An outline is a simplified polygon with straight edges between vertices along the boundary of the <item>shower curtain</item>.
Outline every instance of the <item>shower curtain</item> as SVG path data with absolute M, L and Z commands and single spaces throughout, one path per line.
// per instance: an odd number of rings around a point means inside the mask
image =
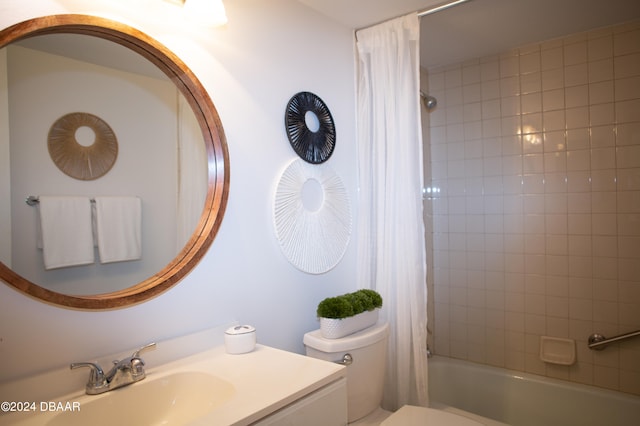
M 416 13 L 357 31 L 358 69 L 357 100 L 359 212 L 357 277 L 359 287 L 376 289 L 384 299 L 381 317 L 390 324 L 389 346 L 387 359 L 383 408 L 394 410 L 406 404 L 426 406 L 428 402 L 427 394 L 427 304 L 425 236 L 422 209 L 423 164 L 419 88 L 419 19 Z

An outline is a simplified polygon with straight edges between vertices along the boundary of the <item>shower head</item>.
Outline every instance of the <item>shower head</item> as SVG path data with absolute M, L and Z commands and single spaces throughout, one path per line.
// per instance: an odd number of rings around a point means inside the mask
M 437 106 L 437 100 L 434 96 L 428 95 L 421 91 L 420 94 L 424 106 L 430 111 L 433 109 Z

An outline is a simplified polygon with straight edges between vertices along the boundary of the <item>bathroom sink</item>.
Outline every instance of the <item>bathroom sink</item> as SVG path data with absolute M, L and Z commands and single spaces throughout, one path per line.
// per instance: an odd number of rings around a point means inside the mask
M 53 426 L 96 425 L 121 425 L 125 424 L 146 425 L 164 425 L 185 424 L 207 415 L 217 407 L 232 398 L 235 392 L 234 386 L 225 380 L 204 372 L 178 372 L 154 378 L 150 375 L 143 381 L 88 399 L 81 404 L 79 411 L 58 413 L 47 425 Z
M 223 335 L 230 325 L 226 325 L 160 342 L 161 351 L 157 350 L 145 360 L 148 369 L 144 380 L 97 395 L 85 395 L 86 372 L 70 372 L 68 366 L 9 382 L 0 382 L 0 401 L 33 401 L 27 405 L 15 403 L 15 410 L 0 410 L 0 426 L 89 425 L 217 425 L 249 426 L 274 416 L 291 415 L 292 405 L 299 411 L 311 414 L 306 407 L 322 404 L 341 405 L 344 390 L 345 416 L 346 421 L 346 367 L 337 364 L 257 344 L 253 351 L 241 354 L 229 354 L 223 342 Z M 119 358 L 117 353 L 98 358 L 98 364 L 107 365 L 109 359 Z M 315 424 L 306 420 L 291 424 Z M 185 348 L 201 348 L 192 352 L 185 352 Z

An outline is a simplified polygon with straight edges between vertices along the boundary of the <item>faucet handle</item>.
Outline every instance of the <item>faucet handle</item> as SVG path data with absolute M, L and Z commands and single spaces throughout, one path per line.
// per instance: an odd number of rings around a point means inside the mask
M 144 370 L 145 363 L 142 358 L 136 357 L 132 358 L 131 359 L 130 367 L 131 371 L 132 377 L 137 378 L 144 378 L 146 375 L 145 368 Z
M 129 359 L 129 366 L 132 375 L 136 380 L 140 380 L 146 377 L 146 373 L 144 369 L 145 364 L 144 360 L 140 356 L 140 354 L 145 351 L 151 350 L 155 350 L 156 346 L 156 343 L 150 343 L 137 350 L 133 353 Z
M 155 350 L 156 348 L 156 344 L 157 343 L 153 342 L 142 347 L 134 352 L 131 357 L 132 359 L 135 358 L 140 358 L 140 353 L 150 350 Z
M 89 362 L 80 362 L 76 363 L 70 363 L 70 369 L 74 369 L 83 367 L 87 367 L 91 369 L 89 376 L 89 379 L 87 384 L 87 388 L 92 387 L 96 387 L 101 386 L 104 382 L 105 378 L 104 373 L 101 367 L 97 364 Z

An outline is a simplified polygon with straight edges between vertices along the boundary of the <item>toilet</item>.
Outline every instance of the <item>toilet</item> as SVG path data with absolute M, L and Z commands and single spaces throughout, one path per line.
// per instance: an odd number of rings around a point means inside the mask
M 430 425 L 447 426 L 482 426 L 485 424 L 470 418 L 438 409 L 405 405 L 398 410 L 379 425 L 382 426 L 426 426 Z
M 341 338 L 329 339 L 322 337 L 320 329 L 305 334 L 303 340 L 307 356 L 333 362 L 343 363 L 347 366 L 348 422 L 352 423 L 374 413 L 380 406 L 382 399 L 389 327 L 387 322 L 377 324 L 355 333 Z

